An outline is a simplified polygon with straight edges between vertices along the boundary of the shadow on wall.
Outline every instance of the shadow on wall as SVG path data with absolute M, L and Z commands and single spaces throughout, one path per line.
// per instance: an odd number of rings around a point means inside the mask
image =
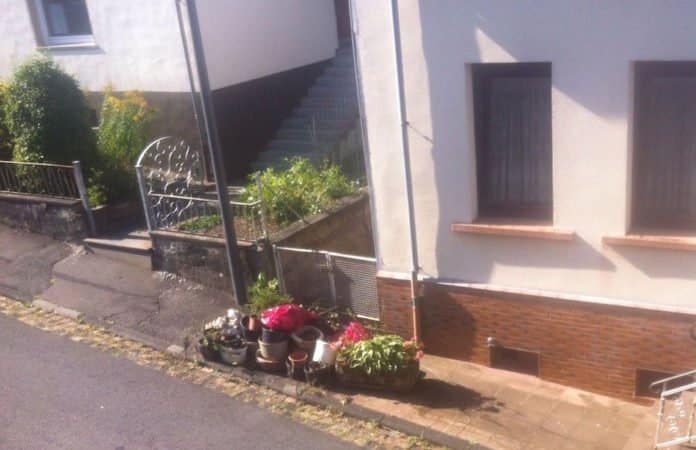
M 572 58 L 562 59 L 562 74 L 552 67 L 553 96 L 560 96 L 582 107 L 582 114 L 611 119 L 623 119 L 631 94 L 617 88 L 631 82 L 626 76 L 629 62 L 610 56 L 634 48 L 647 53 L 659 51 L 656 43 L 645 41 L 636 42 L 632 34 L 636 18 L 647 14 L 648 1 L 629 11 L 619 3 L 602 5 L 602 14 L 595 14 L 598 7 L 579 9 L 547 0 L 542 7 L 538 1 L 492 2 L 486 0 L 429 2 L 421 0 L 418 5 L 422 31 L 422 49 L 426 66 L 423 75 L 429 94 L 432 134 L 428 136 L 416 131 L 410 133 L 412 157 L 421 158 L 416 152 L 429 150 L 432 158 L 432 173 L 413 165 L 413 179 L 423 183 L 433 183 L 433 206 L 427 206 L 436 216 L 435 266 L 440 277 L 461 278 L 464 273 L 467 280 L 486 283 L 490 280 L 497 265 L 528 267 L 591 270 L 613 272 L 616 266 L 589 242 L 577 236 L 570 243 L 497 236 L 459 235 L 449 230 L 454 221 L 470 221 L 476 218 L 475 190 L 471 198 L 463 198 L 462 190 L 453 188 L 452 182 L 467 183 L 466 178 L 475 179 L 475 168 L 464 161 L 474 159 L 473 103 L 471 99 L 471 81 L 467 63 L 481 61 L 481 48 L 485 47 L 488 60 L 493 53 L 498 61 L 539 61 L 539 54 L 562 55 L 568 39 L 573 41 Z M 658 256 L 654 253 L 621 250 L 620 254 L 649 276 L 692 278 L 696 259 L 689 259 L 682 270 L 675 266 L 674 255 Z M 592 216 L 607 199 L 607 193 L 589 184 L 583 194 L 588 200 L 574 206 L 576 215 Z M 590 32 L 598 28 L 628 30 L 625 34 L 616 32 L 617 39 L 607 40 L 604 34 Z M 411 111 L 417 102 L 406 92 L 406 104 Z M 466 128 L 467 142 L 451 130 Z M 524 34 L 510 23 L 525 23 Z M 585 130 L 580 122 L 578 129 L 569 134 L 583 134 Z M 567 76 L 570 71 L 583 73 L 583 77 Z M 581 173 L 593 173 L 593 167 L 583 167 Z M 402 37 L 406 42 L 405 55 L 410 49 L 402 27 Z M 417 119 L 411 123 L 415 131 L 420 129 Z M 567 39 L 548 40 L 553 34 Z M 470 257 L 459 254 L 463 248 Z M 461 217 L 471 210 L 472 217 Z M 410 73 L 406 70 L 407 86 Z

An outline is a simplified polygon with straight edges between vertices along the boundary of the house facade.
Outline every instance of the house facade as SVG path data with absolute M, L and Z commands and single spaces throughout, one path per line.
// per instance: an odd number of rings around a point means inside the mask
M 394 12 L 389 2 L 354 0 L 352 8 L 369 168 L 382 320 L 387 328 L 409 337 L 416 331 L 430 353 L 531 373 L 548 380 L 625 398 L 643 395 L 649 380 L 696 366 L 696 148 L 696 36 L 691 25 L 696 9 L 692 2 L 647 0 L 602 2 L 538 0 L 398 1 Z M 415 260 L 419 300 L 413 303 L 410 280 Z
M 79 81 L 94 109 L 99 110 L 104 90 L 108 85 L 115 91 L 139 90 L 158 111 L 153 137 L 173 134 L 198 144 L 198 127 L 194 118 L 187 65 L 174 0 L 0 0 L 0 32 L 3 42 L 0 52 L 0 79 L 7 78 L 15 66 L 38 52 L 47 54 Z M 232 2 L 224 0 L 196 1 L 209 75 L 222 143 L 228 158 L 228 172 L 241 176 L 265 142 L 335 53 L 338 46 L 337 22 L 341 21 L 341 12 L 333 0 L 265 0 L 250 2 Z

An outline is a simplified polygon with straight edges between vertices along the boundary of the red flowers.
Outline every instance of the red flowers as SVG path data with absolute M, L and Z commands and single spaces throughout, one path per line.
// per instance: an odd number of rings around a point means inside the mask
M 358 322 L 353 321 L 349 324 L 345 330 L 343 336 L 343 342 L 347 344 L 353 344 L 370 338 L 371 336 L 369 332 L 365 329 L 363 325 Z
M 264 326 L 275 331 L 290 333 L 300 328 L 306 324 L 316 320 L 315 314 L 295 304 L 284 304 L 268 309 L 263 312 L 261 320 Z

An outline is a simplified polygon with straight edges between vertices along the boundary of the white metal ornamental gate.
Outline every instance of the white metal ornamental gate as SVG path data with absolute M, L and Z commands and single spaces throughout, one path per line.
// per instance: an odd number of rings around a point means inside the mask
M 375 258 L 344 254 L 326 251 L 274 246 L 276 269 L 281 289 L 302 304 L 310 304 L 316 302 L 328 307 L 350 308 L 357 316 L 369 319 L 379 320 L 379 309 L 376 278 L 377 271 Z

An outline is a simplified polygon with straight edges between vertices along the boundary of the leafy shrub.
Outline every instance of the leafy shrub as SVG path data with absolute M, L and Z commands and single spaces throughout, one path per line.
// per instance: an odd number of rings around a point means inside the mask
M 220 215 L 214 214 L 213 215 L 203 216 L 191 219 L 182 223 L 179 228 L 182 231 L 193 233 L 200 233 L 208 231 L 222 223 Z
M 79 88 L 76 80 L 58 67 L 56 63 L 43 57 L 37 57 L 29 60 L 16 68 L 5 90 L 5 99 L 3 108 L 6 125 L 13 143 L 13 159 L 21 161 L 64 163 L 80 160 L 86 168 L 94 167 L 95 153 L 95 137 L 90 125 L 90 111 L 83 93 Z
M 89 204 L 93 208 L 97 206 L 103 205 L 107 203 L 107 196 L 105 187 L 101 183 L 99 180 L 101 180 L 104 173 L 100 170 L 94 170 L 91 177 L 87 181 L 87 191 Z
M 422 351 L 411 341 L 405 341 L 399 335 L 380 335 L 367 340 L 363 340 L 351 345 L 342 347 L 339 358 L 352 369 L 358 369 L 369 375 L 378 375 L 393 374 L 407 367 L 422 356 Z
M 137 184 L 134 167 L 139 154 L 147 144 L 148 130 L 154 117 L 154 111 L 148 104 L 142 95 L 137 92 L 125 92 L 121 98 L 117 96 L 107 87 L 102 107 L 100 124 L 97 136 L 97 145 L 100 165 L 102 172 L 98 178 L 92 181 L 102 186 L 109 202 L 137 198 Z
M 279 284 L 277 279 L 267 280 L 264 274 L 259 274 L 257 280 L 249 287 L 248 292 L 249 301 L 247 308 L 250 314 L 259 315 L 265 310 L 278 305 L 292 303 L 292 299 L 280 293 Z
M 10 138 L 9 131 L 7 128 L 3 113 L 4 109 L 5 93 L 6 87 L 4 83 L 0 82 L 0 160 L 10 160 L 12 157 L 12 142 Z
M 345 177 L 338 166 L 327 166 L 318 170 L 307 158 L 295 158 L 290 162 L 290 166 L 287 170 L 279 171 L 270 168 L 261 173 L 261 179 L 263 194 L 263 201 L 271 218 L 279 224 L 287 224 L 309 215 L 319 213 L 328 209 L 335 200 L 341 197 L 356 193 L 358 188 Z M 259 199 L 258 190 L 254 180 L 250 180 L 243 195 L 243 200 L 251 202 Z

